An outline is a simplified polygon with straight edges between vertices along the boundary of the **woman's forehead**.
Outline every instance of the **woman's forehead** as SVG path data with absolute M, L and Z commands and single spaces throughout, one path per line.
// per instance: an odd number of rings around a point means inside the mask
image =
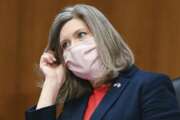
M 74 18 L 70 20 L 64 24 L 60 32 L 60 40 L 63 39 L 67 38 L 68 37 L 74 33 L 75 32 L 79 30 L 89 30 L 88 26 L 87 25 L 84 21 L 79 18 Z

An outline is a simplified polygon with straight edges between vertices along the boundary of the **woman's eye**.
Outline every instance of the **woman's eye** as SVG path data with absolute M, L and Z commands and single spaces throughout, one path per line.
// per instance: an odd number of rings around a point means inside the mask
M 88 34 L 85 32 L 81 32 L 78 34 L 78 38 L 82 38 Z
M 63 42 L 62 44 L 62 48 L 65 49 L 70 46 L 70 43 L 68 42 Z

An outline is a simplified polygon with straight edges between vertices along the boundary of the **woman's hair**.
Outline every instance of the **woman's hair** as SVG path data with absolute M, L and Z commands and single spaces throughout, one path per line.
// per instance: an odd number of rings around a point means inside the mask
M 107 72 L 103 79 L 103 83 L 112 82 L 114 75 L 126 69 L 131 65 L 134 64 L 134 57 L 132 52 L 128 46 L 106 17 L 97 9 L 95 7 L 88 5 L 80 4 L 76 4 L 76 5 L 69 7 L 67 7 L 60 12 L 55 18 L 53 23 L 52 24 L 49 35 L 49 41 L 47 46 L 45 50 L 47 51 L 50 50 L 54 52 L 57 60 L 57 64 L 60 64 L 64 62 L 63 55 L 63 51 L 60 45 L 60 32 L 64 24 L 70 20 L 74 18 L 79 18 L 85 22 L 92 33 L 95 39 L 95 41 L 97 45 L 97 49 L 100 59 L 105 67 Z M 74 75 L 72 72 L 67 69 L 66 70 L 66 79 L 64 84 L 62 88 L 60 89 L 59 94 L 57 98 L 57 102 L 66 102 L 72 99 L 80 97 L 85 93 L 89 91 L 91 91 L 92 87 L 91 86 L 87 80 L 82 80 Z

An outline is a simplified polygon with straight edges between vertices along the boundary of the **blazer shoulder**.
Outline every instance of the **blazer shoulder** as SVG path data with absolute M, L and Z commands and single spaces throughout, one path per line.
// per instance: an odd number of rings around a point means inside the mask
M 163 83 L 172 84 L 172 82 L 169 77 L 168 75 L 161 73 L 154 72 L 142 70 L 142 69 L 136 67 L 136 70 L 133 74 L 132 73 L 130 77 L 131 81 L 135 83 L 136 84 L 145 85 L 149 86 L 155 84 L 161 84 Z
M 161 73 L 147 71 L 139 69 L 133 76 L 132 79 L 133 79 L 135 83 L 139 83 L 140 85 L 144 87 L 151 88 L 160 86 L 164 85 L 164 86 L 172 88 L 172 82 L 168 75 Z

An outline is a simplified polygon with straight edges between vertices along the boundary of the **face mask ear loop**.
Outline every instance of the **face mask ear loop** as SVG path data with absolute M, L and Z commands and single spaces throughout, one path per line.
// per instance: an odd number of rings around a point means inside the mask
M 67 66 L 68 62 L 65 62 L 65 60 L 66 58 L 64 58 L 64 60 L 63 60 L 63 65 L 64 67 L 69 67 Z M 63 53 L 64 54 L 64 53 Z M 64 55 L 63 56 L 64 56 Z

